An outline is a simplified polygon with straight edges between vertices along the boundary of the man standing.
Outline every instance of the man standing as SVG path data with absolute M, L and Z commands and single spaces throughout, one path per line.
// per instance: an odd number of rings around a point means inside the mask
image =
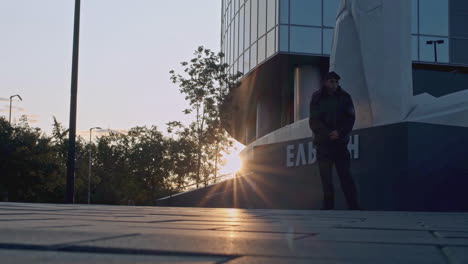
M 314 134 L 314 144 L 317 149 L 317 158 L 322 182 L 324 198 L 322 210 L 330 210 L 334 208 L 334 191 L 332 173 L 332 167 L 335 165 L 348 205 L 351 210 L 359 210 L 356 187 L 350 172 L 350 154 L 347 147 L 349 140 L 349 135 L 354 125 L 355 119 L 355 114 L 354 107 L 351 96 L 339 86 L 340 76 L 334 72 L 328 73 L 323 81 L 321 89 L 313 94 L 310 104 L 310 112 L 309 125 Z

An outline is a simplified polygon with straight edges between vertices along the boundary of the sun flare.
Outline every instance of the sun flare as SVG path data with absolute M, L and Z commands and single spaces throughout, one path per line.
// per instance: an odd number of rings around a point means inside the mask
M 239 156 L 240 152 L 244 149 L 245 146 L 237 142 L 235 142 L 234 146 L 231 150 L 230 149 L 231 153 L 224 156 L 226 160 L 226 164 L 220 169 L 220 173 L 223 174 L 228 174 L 233 173 L 233 174 L 241 169 L 242 163 L 241 159 Z

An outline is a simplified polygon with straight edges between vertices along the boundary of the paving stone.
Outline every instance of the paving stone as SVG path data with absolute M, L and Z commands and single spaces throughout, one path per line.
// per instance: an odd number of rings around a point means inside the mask
M 98 263 L 102 262 L 127 263 L 289 263 L 445 263 L 467 263 L 468 239 L 468 213 L 421 213 L 399 212 L 277 210 L 256 210 L 213 208 L 187 208 L 46 204 L 0 203 L 0 263 L 45 262 Z
M 177 250 L 191 252 L 200 252 L 210 254 L 245 255 L 254 256 L 320 258 L 332 258 L 349 259 L 359 261 L 371 261 L 390 260 L 395 262 L 407 260 L 416 263 L 428 261 L 435 261 L 431 263 L 444 263 L 444 258 L 437 248 L 432 246 L 406 245 L 396 245 L 364 243 L 334 242 L 311 240 L 298 240 L 290 239 L 286 236 L 282 239 L 270 239 L 264 240 L 244 238 L 238 238 L 235 233 L 231 236 L 221 237 L 214 237 L 194 236 L 189 234 L 177 236 L 155 235 L 144 235 L 136 237 L 132 237 L 85 243 L 83 245 L 98 247 L 123 248 L 141 248 L 149 250 Z
M 468 239 L 468 232 L 463 232 L 445 231 L 435 231 L 434 233 L 439 236 L 444 238 L 453 239 Z
M 55 230 L 53 231 L 41 229 L 11 229 L 0 228 L 0 244 L 16 244 L 39 245 L 46 245 L 53 246 L 51 245 L 74 243 L 81 241 L 93 241 L 99 239 L 109 239 L 122 236 L 132 236 L 135 234 L 128 233 L 124 234 L 120 234 L 96 232 L 87 232 L 73 231 L 61 230 L 59 231 Z
M 443 248 L 443 250 L 448 256 L 451 262 L 451 263 L 462 264 L 468 264 L 468 247 L 445 247 L 447 248 Z
M 183 256 L 160 256 L 113 254 L 74 253 L 66 252 L 38 251 L 9 250 L 0 250 L 1 262 L 3 264 L 30 263 L 55 263 L 59 264 L 66 263 L 78 264 L 101 263 L 127 264 L 160 263 L 176 263 L 193 264 L 217 263 L 228 260 L 227 258 L 215 257 Z
M 257 257 L 252 257 L 248 256 L 246 257 L 242 257 L 231 260 L 226 264 L 281 264 L 285 263 L 292 264 L 375 264 L 375 261 L 366 261 L 361 259 L 357 260 L 345 259 L 341 259 L 336 257 L 332 258 L 285 258 L 279 258 Z M 397 262 L 384 260 L 379 260 L 378 263 L 381 264 L 393 264 Z M 414 262 L 408 261 L 403 261 L 398 263 L 400 264 L 414 264 Z M 423 262 L 426 263 L 440 263 L 442 262 L 431 261 L 429 262 Z

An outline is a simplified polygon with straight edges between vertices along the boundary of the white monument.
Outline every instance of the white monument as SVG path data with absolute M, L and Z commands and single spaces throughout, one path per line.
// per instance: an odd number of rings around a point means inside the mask
M 407 0 L 341 0 L 336 23 L 332 53 L 330 60 L 330 68 L 341 75 L 343 87 L 352 95 L 356 106 L 357 118 L 355 128 L 363 128 L 407 121 L 413 121 L 446 125 L 464 126 L 468 128 L 468 90 L 458 92 L 437 98 L 425 93 L 414 97 L 413 90 L 411 48 L 411 1 Z
M 344 89 L 350 93 L 354 100 L 358 114 L 355 128 L 362 128 L 398 122 L 404 120 L 411 107 L 409 101 L 412 96 L 411 39 L 411 3 L 407 0 L 342 0 L 338 12 L 330 64 L 331 70 L 335 71 L 341 75 Z

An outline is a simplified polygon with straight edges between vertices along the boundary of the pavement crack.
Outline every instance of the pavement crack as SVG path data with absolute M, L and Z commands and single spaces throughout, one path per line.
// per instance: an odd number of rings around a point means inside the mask
M 57 247 L 45 245 L 24 244 L 6 243 L 0 243 L 0 249 L 13 250 L 38 251 L 60 252 L 64 252 L 84 254 L 94 253 L 95 254 L 103 254 L 126 255 L 136 255 L 159 256 L 191 257 L 206 257 L 223 258 L 223 261 L 218 263 L 224 263 L 236 258 L 241 257 L 241 255 L 231 254 L 221 254 L 207 253 L 184 251 L 156 250 L 147 249 L 125 248 L 101 247 L 93 246 L 67 245 L 63 243 L 61 247 Z M 89 241 L 96 241 L 100 239 L 88 240 Z M 135 234 L 129 234 L 125 236 L 133 235 Z M 115 236 L 114 238 L 123 236 Z M 111 238 L 105 238 L 108 239 L 113 239 Z
M 71 225 L 55 226 L 45 226 L 33 227 L 38 229 L 53 228 L 62 228 L 75 227 L 79 227 L 92 226 L 90 225 L 85 224 L 81 225 Z
M 307 238 L 313 237 L 317 235 L 318 234 L 306 234 L 304 235 L 298 236 L 293 239 L 296 240 L 301 240 Z
M 114 236 L 104 237 L 93 239 L 83 240 L 66 243 L 51 245 L 50 248 L 55 249 L 60 249 L 69 247 L 74 246 L 78 244 L 88 243 L 93 242 L 109 240 L 127 237 L 132 237 L 141 235 L 138 233 L 134 233 L 132 234 L 127 234 Z
M 452 263 L 456 263 L 453 259 L 452 261 L 452 256 L 451 258 L 449 251 L 448 253 L 448 248 L 444 246 L 436 246 L 441 253 L 441 254 L 447 263 L 452 264 Z

